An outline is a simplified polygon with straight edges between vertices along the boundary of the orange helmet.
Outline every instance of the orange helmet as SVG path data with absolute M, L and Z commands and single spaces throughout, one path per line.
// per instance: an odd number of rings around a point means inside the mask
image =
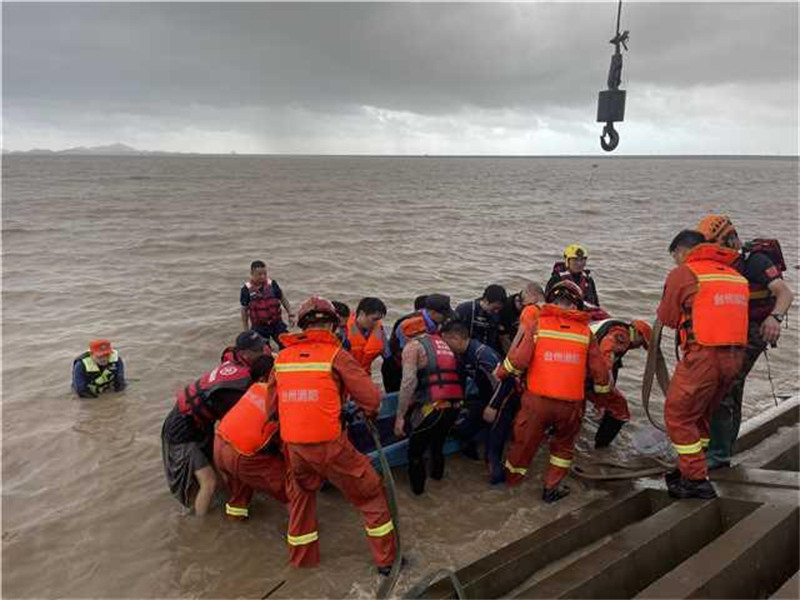
M 646 350 L 649 346 L 651 341 L 652 335 L 652 329 L 650 325 L 646 321 L 640 320 L 633 320 L 631 325 L 638 335 L 643 341 L 643 346 Z
M 112 354 L 113 350 L 110 341 L 103 339 L 97 339 L 89 341 L 89 350 L 92 355 L 97 356 L 108 356 Z
M 338 323 L 339 319 L 334 306 L 329 300 L 318 296 L 313 296 L 301 304 L 298 310 L 298 324 L 302 329 L 312 322 L 325 321 Z
M 711 214 L 703 218 L 700 223 L 697 230 L 703 234 L 707 242 L 723 242 L 731 233 L 737 233 L 729 217 L 724 215 L 715 215 Z
M 575 305 L 579 310 L 583 310 L 583 294 L 581 288 L 575 283 L 573 281 L 565 280 L 555 284 L 546 294 L 545 300 L 549 303 L 560 297 L 565 297 Z

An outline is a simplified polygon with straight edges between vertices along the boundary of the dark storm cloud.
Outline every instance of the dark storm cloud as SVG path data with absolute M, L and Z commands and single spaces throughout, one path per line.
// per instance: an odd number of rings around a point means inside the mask
M 148 118 L 186 127 L 190 119 L 197 126 L 217 127 L 220 122 L 270 134 L 288 135 L 295 125 L 281 116 L 301 110 L 348 119 L 369 107 L 444 118 L 468 110 L 538 112 L 585 109 L 594 103 L 598 89 L 604 88 L 616 13 L 616 3 L 502 4 L 7 4 L 3 5 L 3 98 L 7 122 L 58 126 L 71 118 L 93 123 L 110 115 L 117 121 Z M 764 98 L 779 97 L 773 86 L 796 88 L 798 56 L 797 4 L 673 4 L 625 3 L 622 27 L 632 30 L 631 51 L 626 56 L 625 85 L 638 90 L 661 88 L 675 91 L 717 87 L 756 90 L 760 85 L 772 86 Z M 767 113 L 785 114 L 790 97 Z

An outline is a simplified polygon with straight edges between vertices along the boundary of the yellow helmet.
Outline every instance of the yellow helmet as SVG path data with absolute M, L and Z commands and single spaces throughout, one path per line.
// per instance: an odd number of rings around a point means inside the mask
M 585 248 L 578 244 L 570 244 L 564 248 L 563 254 L 566 261 L 573 258 L 588 258 L 588 253 Z

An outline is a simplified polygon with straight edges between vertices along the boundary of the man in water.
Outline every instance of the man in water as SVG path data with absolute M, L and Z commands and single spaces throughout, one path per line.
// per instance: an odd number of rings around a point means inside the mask
M 94 398 L 109 390 L 120 391 L 126 387 L 123 360 L 108 340 L 92 340 L 89 344 L 89 349 L 74 360 L 73 369 L 72 387 L 81 398 Z
M 257 260 L 251 263 L 249 280 L 245 282 L 240 291 L 241 317 L 243 331 L 254 330 L 267 340 L 271 339 L 281 348 L 279 336 L 288 331 L 286 324 L 282 321 L 281 305 L 287 311 L 290 326 L 294 326 L 294 316 L 289 302 L 276 281 L 268 278 L 266 266 L 263 261 Z
M 237 336 L 235 358 L 226 360 L 191 383 L 183 387 L 176 395 L 174 406 L 165 419 L 162 429 L 162 457 L 168 485 L 173 495 L 187 508 L 194 508 L 195 515 L 202 516 L 207 513 L 217 482 L 213 461 L 214 426 L 237 402 L 253 382 L 264 377 L 272 364 L 272 358 L 264 354 L 266 341 L 254 331 L 248 331 Z

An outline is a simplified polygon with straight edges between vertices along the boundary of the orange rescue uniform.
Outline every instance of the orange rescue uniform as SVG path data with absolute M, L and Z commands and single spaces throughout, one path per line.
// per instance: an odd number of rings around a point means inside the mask
M 514 424 L 513 440 L 505 463 L 507 484 L 512 485 L 519 483 L 526 474 L 530 463 L 550 426 L 556 428 L 550 443 L 550 462 L 543 481 L 546 489 L 555 489 L 568 472 L 574 453 L 574 443 L 579 433 L 585 404 L 585 383 L 587 375 L 593 379 L 596 393 L 608 393 L 610 389 L 610 372 L 588 325 L 589 315 L 581 311 L 564 309 L 547 303 L 541 308 L 538 320 L 520 327 L 517 338 L 498 371 L 500 378 L 527 372 L 526 386 Z
M 665 418 L 668 434 L 679 456 L 679 467 L 683 478 L 702 481 L 708 477 L 704 451 L 709 441 L 709 417 L 727 391 L 741 366 L 747 341 L 749 291 L 747 281 L 732 266 L 739 256 L 736 251 L 711 244 L 700 244 L 689 252 L 684 263 L 671 271 L 667 278 L 657 317 L 665 325 L 679 331 L 683 355 L 670 382 L 665 403 Z
M 337 487 L 362 515 L 367 538 L 374 561 L 380 568 L 393 564 L 396 551 L 394 526 L 380 478 L 366 456 L 355 450 L 341 426 L 341 407 L 344 397 L 349 395 L 368 416 L 376 415 L 380 405 L 380 391 L 352 355 L 342 350 L 336 335 L 324 330 L 309 330 L 299 334 L 283 334 L 280 341 L 286 346 L 278 356 L 268 383 L 268 396 L 271 401 L 277 398 L 281 436 L 284 441 L 289 473 L 287 484 L 290 512 L 287 540 L 292 564 L 299 567 L 316 566 L 319 562 L 319 537 L 316 510 L 316 493 L 326 479 Z
M 274 403 L 268 403 L 266 384 L 258 382 L 252 385 L 220 422 L 216 431 L 214 443 L 214 464 L 230 494 L 225 506 L 226 517 L 233 520 L 243 520 L 249 518 L 249 507 L 254 491 L 262 491 L 284 504 L 288 502 L 286 491 L 286 465 L 282 453 L 281 443 L 277 436 L 278 426 Z

